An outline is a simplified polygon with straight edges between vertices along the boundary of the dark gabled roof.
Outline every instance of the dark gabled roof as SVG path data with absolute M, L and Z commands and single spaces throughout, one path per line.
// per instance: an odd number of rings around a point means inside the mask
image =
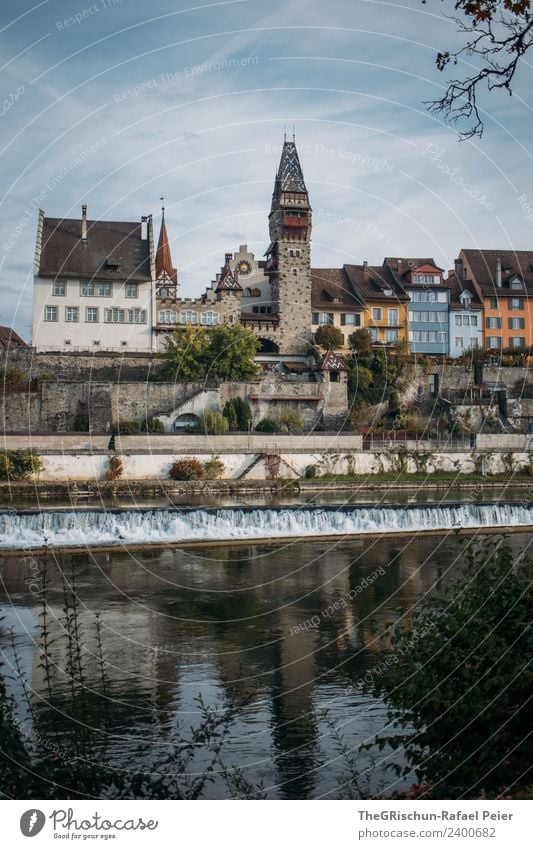
M 342 309 L 359 310 L 364 308 L 364 303 L 354 290 L 352 283 L 344 268 L 311 268 L 312 290 L 311 303 L 314 310 Z
M 442 273 L 443 269 L 437 266 L 433 257 L 401 257 L 397 258 L 387 257 L 384 260 L 384 266 L 390 269 L 398 283 L 403 287 L 407 286 L 415 288 L 420 287 L 425 287 L 426 284 L 418 283 L 414 283 L 410 281 L 410 276 L 413 272 L 428 273 L 435 271 Z M 440 284 L 444 289 L 448 285 L 445 280 Z
M 228 291 L 233 291 L 242 292 L 242 287 L 238 281 L 237 277 L 232 272 L 228 263 L 224 267 L 216 287 L 215 292 Z
M 342 356 L 331 350 L 329 350 L 323 358 L 320 366 L 320 370 L 325 371 L 347 371 L 347 366 Z
M 133 222 L 99 221 L 87 221 L 87 242 L 81 240 L 81 219 L 61 219 L 44 217 L 43 228 L 38 274 L 46 277 L 67 276 L 86 279 L 146 281 L 151 280 L 150 265 L 150 239 L 141 239 L 141 223 Z M 115 269 L 107 262 L 115 264 Z
M 25 341 L 11 328 L 6 326 L 0 326 L 0 349 L 4 350 L 14 348 L 21 348 L 19 347 L 27 348 L 29 347 Z
M 520 291 L 510 289 L 510 282 L 517 276 L 521 277 L 525 284 L 524 293 L 533 298 L 533 251 L 519 251 L 462 249 L 461 253 L 464 257 L 480 290 L 486 296 L 520 296 Z M 496 287 L 496 270 L 498 258 L 501 262 L 502 270 L 502 288 Z
M 477 310 L 481 310 L 483 307 L 472 281 L 459 281 L 454 272 L 450 274 L 446 282 L 451 287 L 450 296 L 450 300 L 449 305 L 451 310 L 457 310 L 464 309 L 464 305 L 460 299 L 460 295 L 466 291 L 471 295 L 470 309 Z
M 355 291 L 365 303 L 368 299 L 373 301 L 380 300 L 390 303 L 394 301 L 403 302 L 408 300 L 407 295 L 388 266 L 350 265 L 345 265 L 344 268 L 351 281 Z M 386 291 L 392 291 L 392 295 L 385 294 Z

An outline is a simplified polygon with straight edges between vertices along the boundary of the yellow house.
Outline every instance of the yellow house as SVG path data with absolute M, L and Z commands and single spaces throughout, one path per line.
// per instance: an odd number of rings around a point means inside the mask
M 371 335 L 374 345 L 393 345 L 399 342 L 408 341 L 408 309 L 409 299 L 406 293 L 396 282 L 389 268 L 385 266 L 369 266 L 366 262 L 361 265 L 345 265 L 344 269 L 352 284 L 354 290 L 365 307 L 365 327 Z

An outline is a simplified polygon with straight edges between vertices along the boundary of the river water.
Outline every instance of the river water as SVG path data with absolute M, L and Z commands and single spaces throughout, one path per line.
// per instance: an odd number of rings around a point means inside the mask
M 360 683 L 366 674 L 385 674 L 390 647 L 385 628 L 401 615 L 407 616 L 416 600 L 463 567 L 465 540 L 452 528 L 445 534 L 420 536 L 416 531 L 401 536 L 385 526 L 381 537 L 320 541 L 310 531 L 306 541 L 284 540 L 273 545 L 227 542 L 217 547 L 188 550 L 175 545 L 129 553 L 119 546 L 114 550 L 82 549 L 79 553 L 48 556 L 48 609 L 51 625 L 53 669 L 53 705 L 40 704 L 43 726 L 48 728 L 52 711 L 60 725 L 68 722 L 70 699 L 68 665 L 62 641 L 63 576 L 78 598 L 86 686 L 98 693 L 99 671 L 94 620 L 99 613 L 107 680 L 113 757 L 143 770 L 142 755 L 137 755 L 139 741 L 150 741 L 152 757 L 200 718 L 196 698 L 200 694 L 208 705 L 221 705 L 227 700 L 244 705 L 223 748 L 226 763 L 239 766 L 252 783 L 262 782 L 269 798 L 335 798 L 341 795 L 345 768 L 330 731 L 333 722 L 351 749 L 370 739 L 386 725 L 385 706 L 362 691 Z M 15 663 L 9 632 L 12 628 L 21 671 L 37 703 L 45 694 L 45 683 L 35 642 L 42 599 L 42 557 L 23 556 L 0 560 L 3 596 L 0 638 L 7 665 Z M 361 755 L 357 761 L 363 772 L 368 768 L 369 789 L 389 791 L 400 785 Z M 29 721 L 20 681 L 9 684 L 23 719 Z M 532 541 L 529 532 L 512 533 L 510 543 L 515 550 L 524 550 Z M 224 795 L 224 783 L 215 780 L 206 793 L 215 799 Z M 101 700 L 96 698 L 88 721 L 98 727 Z M 402 493 L 395 501 L 418 502 L 412 493 Z M 506 502 L 520 500 L 520 494 L 505 493 Z M 302 497 L 291 509 L 302 508 Z M 246 522 L 246 511 L 237 520 Z

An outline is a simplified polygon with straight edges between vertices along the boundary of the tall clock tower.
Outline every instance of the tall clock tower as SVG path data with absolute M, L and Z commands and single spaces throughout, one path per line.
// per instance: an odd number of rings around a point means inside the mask
M 294 139 L 289 143 L 285 138 L 280 162 L 276 176 L 269 220 L 269 227 L 271 243 L 267 253 L 267 269 L 270 274 L 273 308 L 279 319 L 278 339 L 281 353 L 300 353 L 305 352 L 311 340 L 311 276 L 310 255 L 312 212 Z

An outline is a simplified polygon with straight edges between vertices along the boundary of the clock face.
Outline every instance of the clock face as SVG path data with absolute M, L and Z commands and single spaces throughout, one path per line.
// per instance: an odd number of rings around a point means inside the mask
M 246 275 L 251 273 L 252 267 L 250 263 L 246 260 L 243 260 L 238 263 L 237 269 L 239 274 Z

